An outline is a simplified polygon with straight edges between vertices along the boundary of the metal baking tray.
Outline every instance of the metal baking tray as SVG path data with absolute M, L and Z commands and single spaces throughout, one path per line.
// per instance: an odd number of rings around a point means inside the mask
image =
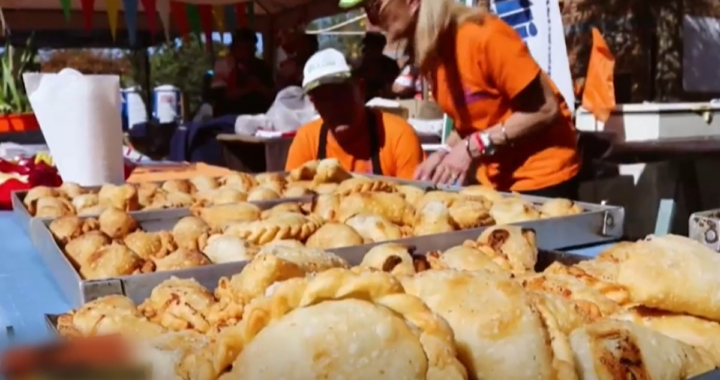
M 575 254 L 557 251 L 545 251 L 541 250 L 538 255 L 538 260 L 535 269 L 537 272 L 541 272 L 551 264 L 555 262 L 560 262 L 566 265 L 574 265 L 581 261 L 591 259 L 591 257 Z M 57 327 L 58 318 L 62 315 L 54 314 L 45 314 L 45 321 L 48 329 L 53 335 L 60 336 Z M 196 278 L 194 278 L 203 284 L 207 289 L 216 289 L 217 281 L 211 285 L 203 282 Z M 140 304 L 147 298 L 150 296 L 150 292 L 153 288 L 150 288 L 146 297 L 139 299 L 132 299 L 136 304 Z M 231 274 L 239 273 L 245 263 L 238 263 L 236 272 Z M 429 252 L 431 251 L 419 250 L 417 252 Z M 350 264 L 357 264 L 358 262 Z
M 117 294 L 123 294 L 138 302 L 147 298 L 154 287 L 173 276 L 181 278 L 194 278 L 204 286 L 214 288 L 221 277 L 233 275 L 240 272 L 244 266 L 245 262 L 218 264 L 180 270 L 157 272 L 97 280 L 83 280 L 57 244 L 48 227 L 52 220 L 33 218 L 30 223 L 30 236 L 31 240 L 49 271 L 54 278 L 71 307 L 78 307 L 87 302 L 106 295 Z M 189 215 L 189 211 L 184 208 L 185 214 L 177 214 L 172 219 L 160 214 L 152 218 L 148 215 L 141 219 L 134 215 L 143 230 L 150 232 L 165 230 L 170 230 L 178 220 L 185 216 Z M 252 202 L 262 209 L 267 209 L 279 204 L 298 201 L 292 198 L 268 201 Z

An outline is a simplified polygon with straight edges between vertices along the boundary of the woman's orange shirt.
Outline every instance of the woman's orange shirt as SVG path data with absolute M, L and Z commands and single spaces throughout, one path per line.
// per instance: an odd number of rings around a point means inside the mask
M 457 132 L 463 137 L 479 130 L 484 130 L 503 122 L 512 115 L 511 100 L 527 87 L 539 75 L 543 75 L 551 83 L 550 78 L 545 75 L 532 57 L 527 47 L 515 30 L 495 16 L 488 15 L 481 24 L 467 23 L 460 25 L 453 40 L 445 46 L 453 46 L 454 54 L 442 54 L 442 63 L 434 73 L 433 80 L 434 95 L 440 106 L 454 121 Z M 521 191 L 537 190 L 559 184 L 572 178 L 579 172 L 580 162 L 576 147 L 576 138 L 571 112 L 557 88 L 552 83 L 561 111 L 561 117 L 554 125 L 536 134 L 519 138 L 510 145 L 497 150 L 495 155 L 483 158 L 476 177 L 480 183 L 502 190 Z
M 416 167 L 422 162 L 423 156 L 419 138 L 412 127 L 403 119 L 394 115 L 376 111 L 379 143 L 380 148 L 379 157 L 383 175 L 407 179 L 412 179 Z M 367 133 L 363 133 L 348 146 L 341 146 L 333 136 L 331 132 L 327 135 L 326 158 L 336 158 L 346 170 L 359 173 L 372 174 L 373 170 L 370 149 L 370 140 Z M 317 159 L 317 154 L 322 120 L 320 119 L 303 126 L 299 129 L 290 147 L 286 163 L 286 171 L 295 169 L 310 161 Z

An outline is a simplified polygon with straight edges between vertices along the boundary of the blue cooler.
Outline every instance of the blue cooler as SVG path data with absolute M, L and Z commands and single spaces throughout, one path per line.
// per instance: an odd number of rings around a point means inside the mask
M 131 129 L 134 125 L 147 122 L 147 114 L 145 105 L 141 95 L 141 89 L 138 87 L 130 87 L 122 90 L 122 107 L 121 111 L 123 118 L 123 129 Z
M 182 119 L 181 106 L 182 97 L 179 89 L 171 85 L 163 85 L 155 88 L 153 92 L 153 116 L 161 123 L 172 123 Z

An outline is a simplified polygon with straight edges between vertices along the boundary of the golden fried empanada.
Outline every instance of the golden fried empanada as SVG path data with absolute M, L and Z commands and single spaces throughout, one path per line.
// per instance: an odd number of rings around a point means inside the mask
M 487 229 L 478 237 L 477 242 L 481 245 L 491 247 L 496 255 L 495 260 L 514 274 L 520 274 L 533 272 L 537 261 L 538 252 L 535 233 L 533 230 L 523 228 L 515 226 L 495 226 Z
M 219 187 L 219 181 L 215 177 L 207 175 L 197 175 L 189 179 L 190 184 L 199 192 L 204 191 L 215 189 Z
M 104 211 L 99 215 L 98 220 L 100 226 L 100 230 L 113 239 L 121 239 L 139 228 L 137 221 L 128 213 L 112 207 L 110 207 Z
M 451 217 L 455 225 L 460 229 L 468 229 L 493 225 L 495 222 L 491 215 L 487 206 L 485 203 L 479 201 L 467 199 L 462 199 L 454 202 L 448 208 Z
M 174 192 L 178 192 L 188 194 L 193 194 L 196 190 L 190 181 L 185 179 L 169 179 L 162 183 L 161 189 L 170 193 Z
M 238 222 L 230 224 L 224 230 L 226 234 L 238 236 L 254 244 L 261 245 L 274 240 L 293 239 L 304 241 L 322 226 L 323 222 L 318 216 L 314 215 L 305 216 L 297 213 L 286 212 L 273 215 L 267 219 L 250 222 Z
M 98 193 L 98 201 L 101 206 L 110 207 L 125 211 L 135 211 L 140 209 L 139 198 L 137 190 L 135 186 L 130 184 L 119 185 L 107 184 L 101 187 Z
M 63 216 L 52 221 L 48 226 L 48 228 L 57 242 L 62 246 L 74 239 L 90 231 L 97 230 L 101 227 L 100 226 L 97 220 L 92 218 L 82 219 L 76 216 Z
M 502 201 L 505 199 L 502 194 L 495 190 L 489 187 L 482 185 L 473 185 L 465 187 L 460 190 L 460 194 L 476 197 L 481 197 L 486 199 L 492 203 Z
M 284 198 L 297 198 L 311 196 L 315 194 L 313 190 L 308 187 L 304 185 L 299 185 L 296 183 L 290 183 L 287 187 L 282 194 Z
M 300 247 L 284 244 L 272 245 L 262 247 L 258 254 L 271 254 L 281 259 L 294 263 L 307 273 L 319 272 L 333 268 L 349 267 L 346 261 L 333 253 L 319 249 L 306 247 Z
M 30 213 L 31 215 L 35 215 L 36 211 L 36 205 L 37 201 L 41 198 L 56 198 L 62 194 L 57 188 L 53 188 L 45 186 L 36 186 L 28 190 L 23 199 L 23 203 Z
M 88 337 L 115 334 L 121 334 L 125 337 L 132 338 L 148 338 L 160 335 L 164 330 L 161 326 L 148 321 L 139 311 L 131 299 L 120 295 L 109 295 L 89 302 L 78 309 L 60 317 L 58 321 L 58 329 L 61 335 L 67 337 Z
M 147 260 L 153 257 L 162 257 L 177 249 L 172 234 L 166 231 L 155 232 L 153 233 L 141 231 L 136 231 L 126 236 L 123 240 L 123 243 L 142 258 Z
M 320 194 L 331 194 L 335 192 L 338 188 L 339 185 L 335 183 L 322 183 L 320 184 L 314 185 L 312 189 L 315 193 Z
M 379 270 L 390 273 L 397 276 L 416 274 L 415 262 L 408 247 L 400 244 L 389 243 L 376 246 L 369 250 L 364 256 L 360 266 Z
M 348 195 L 353 193 L 368 192 L 393 192 L 397 190 L 396 185 L 393 183 L 382 180 L 378 180 L 365 177 L 358 176 L 344 180 L 340 183 L 335 191 L 336 194 L 343 195 Z
M 193 216 L 189 216 L 181 219 L 175 224 L 172 230 L 172 236 L 178 248 L 182 248 L 194 250 L 199 250 L 206 242 L 213 230 L 206 222 L 198 217 Z
M 332 223 L 327 223 L 320 228 L 308 238 L 305 245 L 310 248 L 327 249 L 360 245 L 364 243 L 363 237 L 356 232 L 352 227 L 342 223 L 330 222 Z
M 232 172 L 220 178 L 219 182 L 223 186 L 233 188 L 246 193 L 248 192 L 253 188 L 259 184 L 256 180 L 251 174 L 238 172 Z
M 101 231 L 95 230 L 97 231 L 91 231 L 71 240 L 65 245 L 64 250 L 71 262 L 78 268 L 86 263 L 92 254 L 111 243 L 111 239 Z
M 207 319 L 210 309 L 216 301 L 212 293 L 194 279 L 180 279 L 174 276 L 162 282 L 152 290 L 150 297 L 138 306 L 138 310 L 150 321 L 158 324 L 172 331 L 193 330 L 200 332 L 208 332 L 211 326 Z
M 615 302 L 596 289 L 590 287 L 573 277 L 560 274 L 547 274 L 537 274 L 521 277 L 520 282 L 526 289 L 537 292 L 555 294 L 576 302 L 580 308 L 581 313 L 588 319 L 594 320 L 603 317 L 607 317 L 620 311 L 620 306 Z
M 143 261 L 136 253 L 123 245 L 117 244 L 113 244 L 104 247 L 95 252 L 88 257 L 86 262 L 82 263 L 79 270 L 83 278 L 90 280 L 111 278 L 131 275 L 142 267 Z
M 432 191 L 428 191 L 415 203 L 412 205 L 418 210 L 423 208 L 427 204 L 433 202 L 439 202 L 449 207 L 449 206 L 462 197 L 458 193 L 436 190 Z
M 271 189 L 263 186 L 259 186 L 254 188 L 248 193 L 247 200 L 248 202 L 253 201 L 261 201 L 272 200 L 280 198 L 280 194 Z
M 503 200 L 494 202 L 489 211 L 491 215 L 497 224 L 509 224 L 535 220 L 540 219 L 540 213 L 530 204 L 519 198 L 507 198 Z
M 337 208 L 336 217 L 337 221 L 344 222 L 354 216 L 361 214 L 372 214 L 381 216 L 398 225 L 412 225 L 415 215 L 415 209 L 408 203 L 407 203 L 402 195 L 398 193 L 372 192 L 354 193 L 342 198 Z
M 442 203 L 438 201 L 434 201 L 425 204 L 416 214 L 413 226 L 413 236 L 420 236 L 444 233 L 455 231 L 456 227 L 450 215 L 448 208 Z
M 339 183 L 348 179 L 352 178 L 352 174 L 345 170 L 337 159 L 331 158 L 320 160 L 315 168 L 315 174 L 312 179 L 314 183 Z
M 542 321 L 535 311 L 527 294 L 519 284 L 507 276 L 478 271 L 431 270 L 409 277 L 402 277 L 402 284 L 407 293 L 421 298 L 432 310 L 448 321 L 455 334 L 460 359 L 470 371 L 472 379 L 558 379 L 554 361 L 556 354 L 552 349 Z M 514 360 L 500 360 L 511 356 Z
M 289 212 L 293 213 L 304 214 L 304 212 L 301 204 L 290 202 L 285 203 L 281 203 L 268 209 L 263 211 L 261 215 L 261 219 L 267 219 L 275 215 Z
M 40 218 L 61 218 L 59 217 L 74 215 L 76 212 L 70 201 L 64 198 L 58 197 L 44 197 L 38 199 L 33 203 L 34 205 L 35 212 L 34 216 Z
M 145 207 L 145 209 L 152 210 L 177 208 L 189 208 L 195 203 L 195 199 L 191 194 L 177 191 L 169 191 L 162 190 L 157 192 L 156 192 L 150 204 Z
M 283 174 L 279 173 L 262 173 L 255 176 L 255 177 L 258 182 L 260 187 L 264 187 L 272 190 L 278 194 L 282 194 L 285 189 L 287 182 Z
M 343 197 L 336 194 L 323 194 L 315 197 L 313 199 L 310 209 L 312 212 L 327 221 L 332 221 L 336 220 L 336 213 L 340 203 Z
M 351 227 L 363 237 L 369 243 L 401 239 L 403 235 L 400 227 L 382 216 L 367 214 L 358 214 L 346 220 L 344 223 Z
M 153 182 L 143 182 L 137 185 L 136 189 L 138 196 L 138 202 L 140 206 L 144 208 L 151 204 L 155 196 L 159 192 L 163 192 L 160 188 L 160 184 Z
M 251 203 L 235 203 L 233 204 L 225 204 L 216 206 L 201 208 L 193 210 L 194 214 L 198 216 L 214 229 L 223 229 L 229 224 L 235 222 L 243 222 L 256 221 L 260 219 L 262 211 L 259 207 Z
M 458 246 L 449 249 L 441 253 L 428 253 L 427 258 L 429 264 L 432 269 L 449 269 L 473 271 L 483 270 L 494 273 L 505 274 L 508 272 L 503 269 L 488 256 L 476 248 L 465 246 Z
M 181 248 L 161 258 L 151 258 L 153 265 L 154 263 L 153 270 L 157 272 L 178 270 L 197 267 L 211 264 L 210 260 L 202 253 L 197 250 Z
M 214 189 L 204 190 L 195 194 L 195 199 L 202 204 L 210 206 L 245 202 L 248 196 L 247 193 L 231 187 L 224 186 Z
M 578 204 L 568 199 L 560 198 L 554 198 L 556 199 L 551 199 L 545 202 L 538 208 L 542 218 L 547 218 L 560 217 L 580 214 L 584 211 Z
M 89 194 L 84 194 L 78 195 L 72 199 L 71 203 L 72 203 L 73 207 L 79 215 L 83 213 L 83 211 L 95 206 L 99 206 L 99 199 L 97 194 L 91 193 L 87 193 Z
M 631 303 L 630 295 L 627 289 L 615 281 L 617 276 L 616 273 L 612 280 L 608 280 L 606 276 L 599 275 L 600 272 L 609 273 L 613 270 L 617 272 L 617 268 L 616 264 L 603 262 L 598 260 L 586 260 L 572 266 L 566 266 L 558 262 L 556 262 L 547 267 L 543 273 L 554 276 L 569 276 L 589 287 L 597 291 L 601 294 L 619 305 L 627 305 Z
M 63 182 L 57 190 L 64 196 L 69 199 L 73 199 L 78 196 L 88 193 L 88 190 L 76 183 L 70 182 Z
M 415 186 L 409 185 L 396 185 L 396 190 L 404 196 L 406 201 L 412 205 L 415 205 L 422 199 L 426 192 L 425 190 Z
M 712 370 L 714 366 L 709 358 L 686 344 L 646 328 L 628 322 L 609 320 L 603 320 L 575 330 L 570 337 L 571 347 L 575 354 L 577 369 L 582 379 L 612 380 L 619 379 L 687 379 L 699 374 Z
M 298 168 L 291 170 L 288 174 L 288 176 L 291 181 L 312 181 L 315 176 L 319 162 L 318 160 L 315 160 L 307 162 Z
M 221 235 L 217 234 L 212 236 L 207 240 L 207 244 L 201 251 L 209 258 L 212 263 L 217 264 L 250 260 L 254 257 L 258 250 L 246 241 L 236 236 L 228 235 Z
M 404 293 L 402 286 L 389 274 L 380 272 L 354 273 L 348 270 L 334 269 L 318 274 L 315 278 L 294 279 L 278 284 L 271 295 L 252 302 L 245 313 L 247 317 L 236 327 L 225 330 L 226 338 L 242 349 L 228 374 L 221 376 L 223 380 L 241 379 L 246 380 L 276 379 L 315 380 L 322 378 L 352 380 L 383 379 L 398 379 L 419 380 L 433 379 L 458 380 L 467 379 L 464 367 L 457 361 L 452 332 L 444 321 L 435 315 L 418 299 Z

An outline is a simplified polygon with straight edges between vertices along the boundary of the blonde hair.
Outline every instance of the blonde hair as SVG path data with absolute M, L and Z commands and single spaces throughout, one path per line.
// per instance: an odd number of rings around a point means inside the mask
M 484 10 L 480 8 L 469 7 L 459 3 L 455 0 L 422 0 L 417 16 L 416 28 L 414 38 L 414 52 L 415 64 L 424 72 L 429 71 L 431 67 L 437 60 L 437 47 L 440 36 L 450 28 L 466 22 L 482 23 L 486 14 Z

